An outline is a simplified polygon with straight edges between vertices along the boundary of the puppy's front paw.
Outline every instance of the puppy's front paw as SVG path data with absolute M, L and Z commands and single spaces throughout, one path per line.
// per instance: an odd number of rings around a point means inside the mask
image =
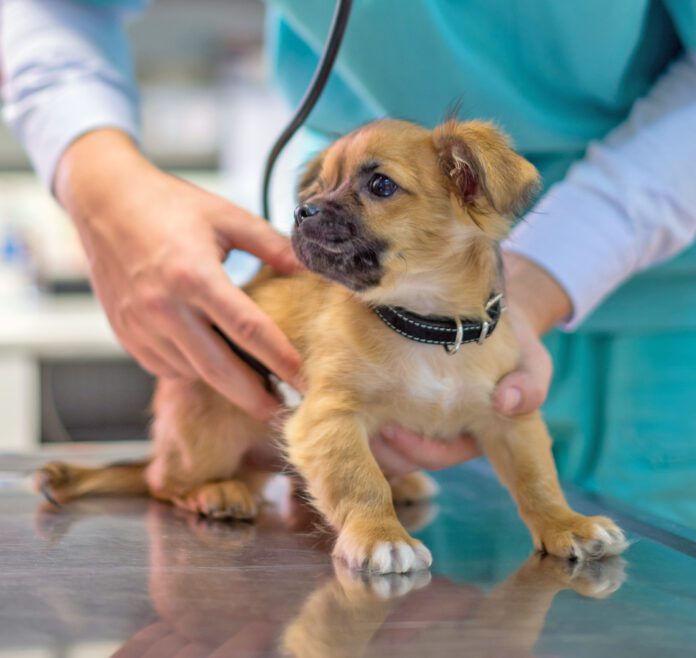
M 604 557 L 618 555 L 624 551 L 629 545 L 622 530 L 611 520 L 602 516 L 586 517 L 579 514 L 574 514 L 569 518 L 558 521 L 554 520 L 548 522 L 543 529 L 539 536 L 540 546 L 536 547 L 550 554 L 569 559 L 583 561 L 600 559 Z
M 334 557 L 343 560 L 351 569 L 365 571 L 372 574 L 405 573 L 429 568 L 432 562 L 430 551 L 420 542 L 410 537 L 400 524 L 391 521 L 382 525 L 366 523 L 347 525 L 340 533 L 333 553 Z

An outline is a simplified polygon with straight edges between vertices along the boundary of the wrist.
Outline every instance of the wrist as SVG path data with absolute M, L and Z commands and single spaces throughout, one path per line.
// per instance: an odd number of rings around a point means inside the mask
M 125 132 L 115 129 L 99 129 L 88 133 L 75 140 L 66 150 L 58 164 L 54 181 L 54 188 L 57 199 L 78 225 L 83 220 L 96 214 L 102 214 L 104 209 L 117 202 L 123 197 L 124 191 L 129 189 L 129 182 L 140 179 L 149 169 L 154 169 L 141 153 L 132 138 Z
M 565 290 L 555 278 L 540 266 L 520 255 L 505 251 L 503 256 L 505 275 L 507 301 L 516 311 L 523 313 L 538 336 L 542 335 L 570 316 L 572 312 L 572 301 Z

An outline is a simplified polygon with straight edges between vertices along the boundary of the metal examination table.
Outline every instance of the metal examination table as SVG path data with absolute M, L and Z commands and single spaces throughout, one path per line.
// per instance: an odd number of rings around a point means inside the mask
M 25 474 L 48 458 L 58 457 L 91 463 L 143 452 L 143 448 L 77 446 L 49 454 L 0 457 L 0 658 L 58 657 L 65 658 L 135 657 L 172 658 L 291 656 L 314 658 L 485 656 L 490 658 L 553 657 L 606 657 L 659 658 L 696 656 L 696 543 L 687 531 L 613 513 L 635 541 L 624 557 L 583 566 L 531 555 L 528 536 L 509 498 L 480 461 L 438 475 L 443 490 L 434 504 L 402 509 L 403 522 L 432 549 L 435 562 L 431 573 L 370 578 L 335 569 L 329 556 L 330 538 L 315 530 L 310 510 L 288 497 L 279 479 L 271 489 L 272 500 L 256 525 L 210 522 L 146 499 L 90 499 L 56 510 L 28 490 Z M 605 512 L 601 503 L 571 495 L 576 507 L 587 513 Z

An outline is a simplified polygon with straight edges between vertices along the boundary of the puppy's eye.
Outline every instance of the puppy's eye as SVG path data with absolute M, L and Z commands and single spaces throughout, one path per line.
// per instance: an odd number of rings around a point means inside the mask
M 371 194 L 378 197 L 390 197 L 397 191 L 398 187 L 396 183 L 386 176 L 382 174 L 374 174 L 368 183 L 368 189 Z

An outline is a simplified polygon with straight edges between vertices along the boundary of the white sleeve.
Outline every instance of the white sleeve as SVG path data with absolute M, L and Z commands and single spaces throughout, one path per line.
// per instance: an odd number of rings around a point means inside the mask
M 65 149 L 80 135 L 99 127 L 116 127 L 138 139 L 138 105 L 130 55 L 123 27 L 123 19 L 129 11 L 142 8 L 146 0 L 119 0 L 99 3 L 77 0 L 0 0 L 0 55 L 5 118 L 26 149 L 38 174 L 47 186 L 51 186 L 58 161 Z
M 549 272 L 567 292 L 573 302 L 573 313 L 564 326 L 573 329 L 609 294 L 634 273 L 666 260 L 691 244 L 696 236 L 696 181 L 694 165 L 696 158 L 696 52 L 689 52 L 671 66 L 657 82 L 646 97 L 635 104 L 627 120 L 601 141 L 590 145 L 585 158 L 571 167 L 565 179 L 552 187 L 531 212 L 519 223 L 503 246 L 505 250 L 521 254 Z

